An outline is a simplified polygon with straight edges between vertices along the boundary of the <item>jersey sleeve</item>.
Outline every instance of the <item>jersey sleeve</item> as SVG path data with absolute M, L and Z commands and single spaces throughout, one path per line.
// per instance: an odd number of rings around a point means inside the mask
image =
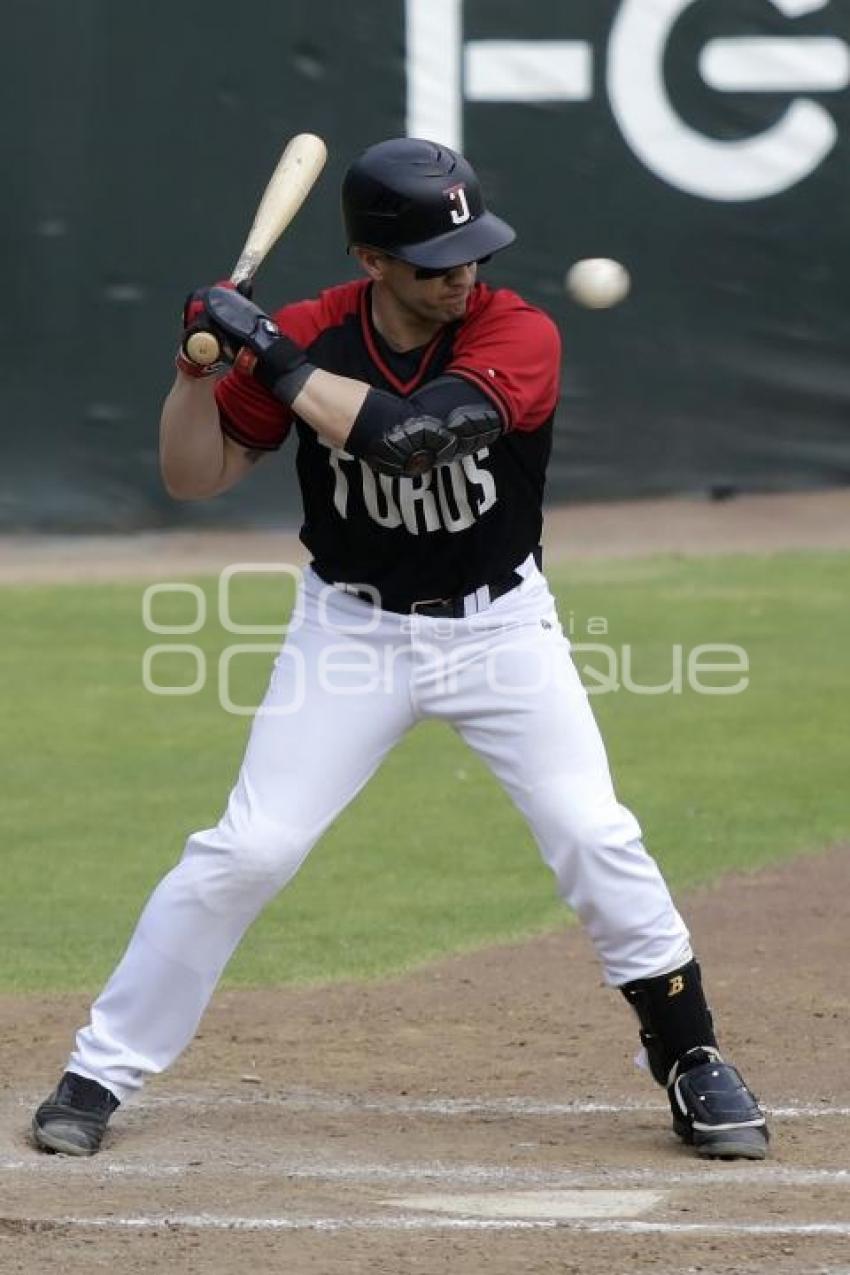
M 488 301 L 460 329 L 446 374 L 460 377 L 475 385 L 495 404 L 503 418 L 506 430 L 533 431 L 547 421 L 555 410 L 560 390 L 561 344 L 558 328 L 548 315 L 525 302 L 516 294 L 503 290 L 491 294 Z
M 215 391 L 222 431 L 247 448 L 259 450 L 278 450 L 290 431 L 294 418 L 290 409 L 275 398 L 249 374 L 233 368 L 216 384 Z M 307 352 L 320 334 L 328 327 L 340 322 L 356 306 L 360 285 L 340 285 L 322 293 L 319 297 L 290 304 L 276 311 L 271 316 L 281 330 Z
M 292 423 L 292 414 L 286 406 L 275 399 L 251 376 L 232 368 L 216 385 L 215 394 L 222 431 L 244 447 L 254 450 L 277 450 L 286 438 Z

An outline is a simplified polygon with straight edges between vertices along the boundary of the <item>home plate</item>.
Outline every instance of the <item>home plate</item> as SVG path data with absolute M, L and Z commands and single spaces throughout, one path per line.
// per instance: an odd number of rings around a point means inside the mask
M 512 1193 L 501 1191 L 497 1193 L 416 1195 L 390 1199 L 385 1202 L 400 1208 L 485 1218 L 543 1219 L 550 1220 L 616 1218 L 634 1218 L 649 1210 L 665 1198 L 667 1192 L 647 1190 L 588 1190 L 525 1191 Z

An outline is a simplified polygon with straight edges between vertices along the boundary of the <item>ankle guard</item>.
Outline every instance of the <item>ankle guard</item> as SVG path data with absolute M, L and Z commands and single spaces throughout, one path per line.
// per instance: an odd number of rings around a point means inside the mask
M 640 1038 L 646 1050 L 652 1076 L 659 1084 L 668 1085 L 677 1062 L 689 1051 L 701 1047 L 717 1049 L 711 1014 L 703 993 L 700 968 L 695 959 L 668 974 L 625 984 L 620 990 L 637 1014 L 640 1024 Z

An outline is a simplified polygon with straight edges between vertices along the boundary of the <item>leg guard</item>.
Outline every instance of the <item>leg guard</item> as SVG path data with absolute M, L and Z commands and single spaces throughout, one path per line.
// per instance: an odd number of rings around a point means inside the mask
M 622 986 L 620 990 L 636 1012 L 640 1023 L 640 1038 L 646 1050 L 652 1075 L 659 1084 L 669 1085 L 674 1066 L 689 1052 L 701 1046 L 717 1049 L 711 1014 L 704 997 L 699 964 L 693 960 L 668 974 L 652 978 L 637 980 Z

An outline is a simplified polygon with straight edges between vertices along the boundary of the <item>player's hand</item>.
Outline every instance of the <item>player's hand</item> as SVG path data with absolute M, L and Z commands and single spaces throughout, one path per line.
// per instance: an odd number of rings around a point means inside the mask
M 274 394 L 277 384 L 307 363 L 304 353 L 259 306 L 232 289 L 215 286 L 201 292 L 203 311 L 198 321 L 218 339 L 224 358 L 252 376 Z
M 213 328 L 207 318 L 205 306 L 210 289 L 208 286 L 191 291 L 185 299 L 182 315 L 183 330 L 176 361 L 177 368 L 191 377 L 200 378 L 215 374 L 223 369 L 227 362 L 233 362 L 228 357 L 223 345 L 219 340 L 222 357 L 215 363 L 203 366 L 195 363 L 187 353 L 187 341 L 195 332 L 213 332 Z M 214 287 L 238 291 L 243 296 L 250 298 L 253 291 L 252 281 L 247 281 L 235 286 L 229 279 L 215 283 Z

